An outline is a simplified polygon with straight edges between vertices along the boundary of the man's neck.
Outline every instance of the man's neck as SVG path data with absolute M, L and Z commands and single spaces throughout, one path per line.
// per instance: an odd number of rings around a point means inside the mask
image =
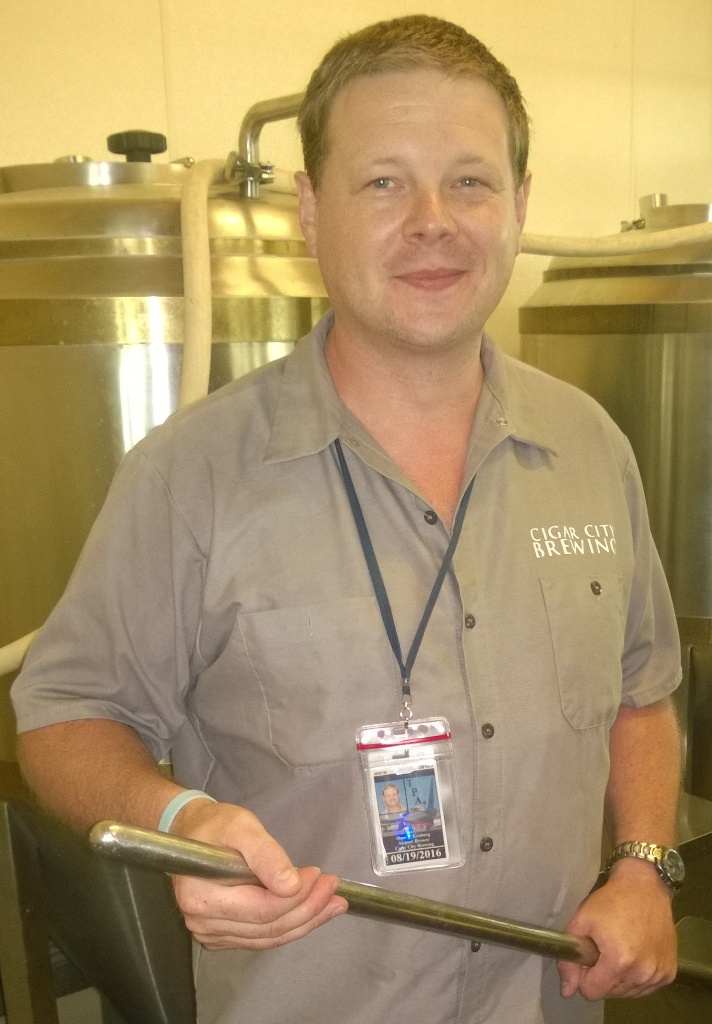
M 376 342 L 356 339 L 344 334 L 334 324 L 327 338 L 325 352 L 327 364 L 338 394 L 350 410 L 361 417 L 352 404 L 364 406 L 361 411 L 370 414 L 380 408 L 394 406 L 402 413 L 437 415 L 439 410 L 450 417 L 460 409 L 466 415 L 475 411 L 483 379 L 480 355 L 480 337 L 467 344 L 439 350 L 412 349 L 381 346 Z
M 337 393 L 344 404 L 400 469 L 447 522 L 451 524 L 460 493 L 469 440 L 484 378 L 480 357 L 479 338 L 466 348 L 413 352 L 382 348 L 348 338 L 332 327 L 325 348 L 326 361 Z

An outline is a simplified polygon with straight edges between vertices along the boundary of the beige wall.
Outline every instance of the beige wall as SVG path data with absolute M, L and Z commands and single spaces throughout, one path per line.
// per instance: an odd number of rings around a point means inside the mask
M 499 0 L 476 4 L 462 0 L 366 0 L 347 6 L 328 0 L 268 0 L 121 0 L 2 0 L 0 94 L 4 130 L 0 139 L 0 165 L 50 160 L 71 152 L 106 158 L 105 135 L 129 127 L 153 128 L 169 136 L 169 158 L 222 156 L 236 145 L 238 127 L 246 108 L 259 99 L 303 90 L 312 67 L 335 37 L 380 18 L 412 12 L 430 12 L 457 21 L 482 38 L 518 77 L 528 103 L 534 128 L 531 162 L 534 180 L 528 227 L 535 232 L 578 234 L 616 232 L 621 220 L 636 217 L 638 196 L 666 190 L 671 202 L 712 201 L 712 3 L 708 0 Z M 523 256 L 493 328 L 505 348 L 517 352 L 516 308 L 536 288 L 545 260 Z M 300 160 L 294 124 L 267 127 L 263 139 L 263 158 L 294 169 Z

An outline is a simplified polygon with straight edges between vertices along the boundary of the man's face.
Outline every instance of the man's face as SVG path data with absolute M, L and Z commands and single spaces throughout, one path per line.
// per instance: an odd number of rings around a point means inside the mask
M 328 150 L 319 187 L 315 192 L 305 174 L 298 175 L 302 226 L 311 254 L 316 256 L 336 315 L 336 329 L 343 338 L 416 350 L 477 342 L 485 322 L 498 303 L 510 278 L 524 221 L 529 180 L 517 188 L 511 166 L 505 108 L 495 90 L 482 79 L 451 79 L 433 69 L 358 78 L 346 85 L 334 102 L 328 129 Z
M 400 804 L 400 797 L 399 790 L 394 786 L 386 786 L 382 791 L 382 795 L 387 808 L 397 808 Z

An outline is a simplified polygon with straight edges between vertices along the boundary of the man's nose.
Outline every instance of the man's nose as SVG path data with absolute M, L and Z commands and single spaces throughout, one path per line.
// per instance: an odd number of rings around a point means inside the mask
M 404 234 L 407 239 L 433 241 L 446 236 L 454 235 L 457 231 L 457 225 L 446 198 L 439 187 L 419 188 L 413 193 L 409 210 L 404 226 Z

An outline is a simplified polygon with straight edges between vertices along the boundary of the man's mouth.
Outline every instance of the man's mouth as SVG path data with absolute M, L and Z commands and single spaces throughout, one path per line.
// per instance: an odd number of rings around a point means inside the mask
M 439 291 L 444 290 L 461 280 L 466 272 L 459 268 L 438 267 L 419 269 L 396 275 L 397 279 L 417 289 L 428 291 Z

